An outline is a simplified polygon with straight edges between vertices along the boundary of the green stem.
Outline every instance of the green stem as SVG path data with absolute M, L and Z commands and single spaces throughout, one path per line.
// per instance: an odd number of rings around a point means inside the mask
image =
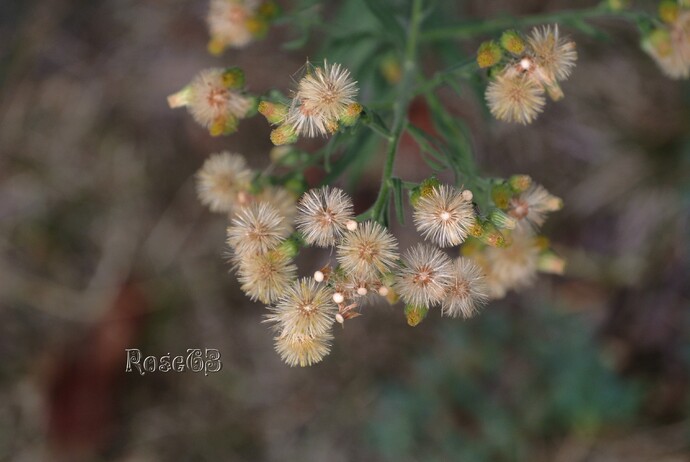
M 515 17 L 507 16 L 472 22 L 465 23 L 433 29 L 424 32 L 421 37 L 424 41 L 440 41 L 450 39 L 466 39 L 481 35 L 498 32 L 512 28 L 518 28 L 556 22 L 566 23 L 597 18 L 610 18 L 636 21 L 648 17 L 645 13 L 630 10 L 614 11 L 600 7 L 595 7 L 579 10 L 565 10 L 521 17 Z
M 387 154 L 378 196 L 372 208 L 370 217 L 381 223 L 385 223 L 385 208 L 388 202 L 394 163 L 398 145 L 404 129 L 408 107 L 413 94 L 412 90 L 417 72 L 417 52 L 422 16 L 422 0 L 414 0 L 412 7 L 410 23 L 407 38 L 403 63 L 403 74 L 398 89 L 398 97 L 393 106 L 393 119 L 391 131 L 388 141 Z

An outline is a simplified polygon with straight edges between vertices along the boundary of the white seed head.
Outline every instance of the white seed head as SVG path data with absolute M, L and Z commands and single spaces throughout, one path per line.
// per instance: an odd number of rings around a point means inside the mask
M 541 185 L 534 183 L 527 190 L 510 200 L 509 204 L 508 215 L 517 220 L 517 225 L 527 230 L 535 231 L 542 226 L 546 219 L 547 213 L 560 209 L 557 205 L 562 205 L 562 201 L 557 197 L 552 195 Z
M 346 234 L 338 246 L 336 252 L 336 258 L 345 272 L 357 278 L 368 280 L 375 280 L 380 273 L 386 272 L 393 268 L 398 257 L 396 238 L 385 228 L 376 222 L 369 221 L 361 224 L 356 230 Z
M 467 201 L 461 192 L 449 185 L 441 185 L 433 188 L 430 194 L 423 195 L 416 204 L 413 217 L 417 229 L 425 239 L 433 242 L 441 247 L 447 247 L 461 244 L 466 238 L 475 220 L 474 210 L 471 202 Z
M 227 242 L 238 255 L 249 255 L 265 253 L 275 248 L 288 236 L 290 231 L 284 219 L 274 207 L 264 202 L 258 202 L 242 208 L 237 213 L 227 230 Z
M 254 301 L 258 300 L 266 304 L 272 303 L 282 296 L 296 278 L 297 268 L 286 254 L 277 249 L 263 254 L 241 256 L 236 260 L 238 268 L 238 279 L 241 285 L 241 289 Z
M 453 266 L 452 281 L 447 290 L 444 298 L 441 303 L 442 309 L 442 314 L 451 317 L 461 317 L 468 318 L 474 315 L 481 306 L 485 305 L 488 301 L 488 288 L 484 280 L 484 276 L 480 267 L 471 260 L 463 257 L 458 257 L 454 262 Z
M 201 202 L 213 212 L 224 213 L 231 213 L 239 203 L 242 194 L 246 194 L 246 191 L 249 187 L 252 175 L 251 170 L 247 168 L 245 159 L 240 154 L 225 152 L 211 155 L 204 163 L 202 167 L 196 174 L 196 187 L 198 196 Z
M 298 332 L 296 333 L 284 331 L 275 339 L 275 348 L 282 360 L 292 367 L 296 366 L 305 367 L 320 362 L 330 351 L 330 343 L 333 337 L 330 332 L 325 332 L 321 334 L 307 334 Z
M 224 69 L 218 68 L 212 68 L 200 72 L 190 84 L 188 108 L 194 119 L 201 125 L 208 128 L 216 124 L 223 124 L 229 117 L 244 118 L 251 106 L 251 99 L 234 90 L 227 88 L 223 80 Z
M 575 66 L 577 58 L 576 46 L 574 42 L 560 36 L 558 25 L 552 26 L 546 26 L 534 28 L 527 40 L 533 56 L 535 69 L 533 76 L 544 85 L 548 86 L 567 79 Z
M 305 240 L 308 244 L 323 247 L 328 247 L 333 245 L 342 238 L 347 228 L 347 223 L 352 220 L 354 215 L 352 202 L 348 195 L 340 189 L 325 186 L 318 189 L 313 189 L 304 194 L 297 206 L 297 215 L 295 221 L 297 229 L 302 232 Z
M 312 335 L 320 335 L 329 331 L 338 308 L 332 303 L 332 290 L 325 286 L 320 286 L 312 279 L 303 278 L 295 281 L 284 292 L 283 296 L 276 302 L 275 306 L 269 307 L 270 314 L 266 316 L 266 321 L 276 324 L 276 329 L 284 333 Z
M 405 252 L 403 256 L 403 266 L 396 275 L 396 281 L 395 288 L 405 302 L 410 305 L 429 307 L 441 301 L 445 295 L 446 290 L 452 282 L 452 276 L 453 268 L 452 263 L 448 256 L 439 249 L 427 244 L 420 243 Z
M 487 103 L 492 114 L 499 120 L 524 124 L 529 124 L 541 113 L 545 104 L 544 88 L 527 74 L 516 73 L 508 71 L 499 75 L 488 85 L 485 95 Z
M 209 11 L 207 17 L 207 22 L 212 41 L 222 48 L 228 47 L 241 48 L 250 43 L 253 37 L 249 25 L 249 21 L 254 16 L 259 5 L 259 1 L 255 0 L 211 0 Z

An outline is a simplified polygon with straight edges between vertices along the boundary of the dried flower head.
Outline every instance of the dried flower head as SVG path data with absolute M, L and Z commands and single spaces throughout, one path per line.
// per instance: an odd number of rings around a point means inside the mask
M 275 248 L 288 236 L 290 231 L 284 217 L 270 204 L 263 202 L 256 202 L 240 209 L 227 229 L 227 242 L 238 255 L 248 255 L 265 253 Z
M 287 254 L 279 248 L 262 254 L 240 256 L 238 260 L 238 279 L 241 285 L 241 289 L 254 301 L 258 300 L 266 304 L 274 302 L 285 293 L 296 278 L 297 268 Z
M 487 88 L 485 96 L 491 112 L 497 119 L 509 122 L 517 122 L 525 125 L 531 123 L 542 111 L 545 104 L 544 91 L 542 86 L 526 74 L 515 72 L 510 68 L 491 81 Z
M 486 280 L 492 298 L 501 298 L 508 290 L 521 288 L 530 285 L 536 276 L 539 252 L 535 237 L 530 233 L 517 230 L 511 233 L 512 243 L 508 247 L 502 248 L 487 247 L 476 261 L 482 268 L 486 276 Z
M 325 136 L 337 130 L 339 118 L 349 115 L 348 109 L 354 104 L 358 91 L 356 83 L 351 77 L 350 72 L 339 64 L 329 64 L 324 61 L 323 67 L 307 65 L 307 72 L 298 83 L 298 87 L 286 117 L 285 123 L 293 127 L 296 133 L 303 136 L 312 137 L 320 135 Z
M 397 242 L 393 235 L 385 228 L 376 222 L 366 222 L 359 225 L 356 230 L 346 234 L 337 248 L 337 259 L 345 272 L 366 280 L 377 279 L 380 273 L 384 273 L 392 269 L 398 257 L 397 252 Z
M 286 289 L 283 295 L 273 307 L 269 307 L 270 314 L 266 315 L 266 321 L 276 324 L 275 328 L 285 334 L 321 335 L 329 331 L 334 321 L 334 317 L 338 310 L 332 299 L 333 293 L 331 289 L 318 283 L 312 279 L 303 278 L 296 281 Z
M 317 335 L 284 332 L 275 339 L 275 348 L 283 361 L 292 367 L 296 366 L 305 367 L 319 362 L 330 353 L 330 343 L 333 338 L 332 334 L 328 332 Z
M 231 213 L 238 204 L 238 194 L 248 190 L 253 172 L 247 168 L 245 159 L 240 155 L 225 151 L 220 153 L 211 155 L 204 163 L 202 167 L 196 174 L 196 186 L 199 200 L 213 212 L 226 213 Z
M 297 229 L 302 232 L 305 240 L 308 244 L 323 247 L 328 247 L 336 244 L 342 237 L 354 219 L 353 204 L 348 195 L 338 188 L 326 186 L 318 189 L 313 189 L 304 194 L 297 206 L 297 216 L 295 220 Z
M 488 289 L 484 280 L 484 276 L 480 268 L 472 260 L 462 257 L 458 257 L 453 264 L 452 281 L 447 290 L 444 298 L 441 303 L 443 314 L 450 317 L 461 317 L 468 318 L 474 315 L 481 306 L 485 305 L 488 301 Z
M 186 106 L 193 117 L 199 124 L 207 128 L 213 136 L 235 132 L 240 118 L 244 118 L 253 106 L 254 100 L 240 92 L 244 82 L 242 71 L 236 68 L 225 69 L 217 68 L 202 70 L 186 88 L 168 98 L 169 104 L 172 108 Z
M 405 252 L 402 259 L 403 265 L 397 275 L 395 289 L 407 304 L 417 306 L 428 307 L 439 302 L 444 298 L 446 291 L 452 282 L 452 275 L 453 269 L 451 260 L 443 251 L 427 244 L 420 243 Z
M 643 39 L 642 48 L 654 59 L 665 74 L 669 77 L 675 79 L 687 79 L 690 75 L 690 10 L 680 10 L 674 20 L 669 24 L 661 26 L 651 32 Z
M 476 220 L 470 195 L 464 195 L 462 191 L 447 185 L 441 185 L 433 188 L 429 193 L 421 195 L 415 206 L 414 221 L 417 229 L 425 239 L 429 240 L 442 247 L 447 247 L 461 244 L 467 237 L 470 228 Z
M 575 65 L 577 58 L 576 43 L 560 36 L 558 25 L 554 26 L 549 26 L 537 27 L 532 30 L 531 34 L 527 39 L 534 61 L 534 75 L 545 85 L 550 85 L 562 80 L 566 80 L 570 75 Z
M 253 34 L 249 27 L 250 21 L 255 14 L 260 2 L 257 0 L 211 0 L 207 19 L 211 40 L 209 44 L 209 50 L 214 54 L 219 54 L 227 47 L 241 48 L 250 43 L 253 38 Z
M 528 229 L 535 230 L 544 224 L 547 213 L 562 209 L 562 200 L 551 194 L 542 186 L 538 184 L 533 184 L 528 190 L 512 198 L 509 203 L 508 214 L 517 220 L 518 226 L 528 225 Z

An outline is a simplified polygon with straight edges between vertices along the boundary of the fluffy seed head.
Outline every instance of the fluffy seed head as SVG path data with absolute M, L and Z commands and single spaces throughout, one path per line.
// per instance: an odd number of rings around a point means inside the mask
M 670 24 L 657 28 L 645 37 L 642 43 L 643 48 L 656 62 L 664 73 L 669 77 L 675 79 L 687 79 L 690 75 L 690 10 L 681 10 L 674 21 Z
M 466 238 L 470 228 L 474 222 L 474 210 L 472 204 L 462 192 L 451 186 L 441 185 L 434 188 L 427 194 L 420 197 L 416 204 L 414 214 L 414 221 L 417 229 L 425 239 L 429 240 L 441 247 L 447 247 L 461 244 Z
M 576 43 L 560 36 L 558 25 L 552 26 L 546 26 L 539 28 L 534 28 L 528 38 L 528 44 L 531 49 L 535 65 L 534 75 L 545 85 L 550 85 L 568 78 L 574 68 L 577 58 Z
M 353 205 L 349 196 L 340 189 L 325 186 L 318 189 L 313 189 L 304 194 L 297 206 L 297 215 L 295 221 L 297 229 L 303 233 L 305 241 L 309 244 L 324 247 L 334 246 L 346 232 L 349 221 L 354 219 Z
M 270 204 L 263 202 L 257 202 L 239 210 L 227 230 L 227 242 L 238 255 L 247 255 L 265 253 L 275 248 L 288 236 L 290 231 L 283 216 Z
M 196 174 L 196 186 L 199 200 L 213 212 L 226 213 L 231 213 L 238 202 L 238 194 L 249 189 L 252 173 L 247 167 L 245 160 L 241 155 L 227 152 L 223 152 L 216 154 L 212 154 L 204 163 L 202 167 Z
M 562 201 L 557 197 L 552 195 L 542 186 L 538 184 L 533 184 L 528 190 L 514 197 L 510 200 L 508 214 L 512 217 L 516 219 L 519 226 L 527 225 L 528 229 L 535 230 L 542 226 L 546 218 L 547 213 L 558 210 L 562 207 Z
M 337 129 L 337 123 L 340 118 L 348 115 L 348 109 L 355 101 L 358 91 L 356 83 L 350 76 L 350 72 L 339 64 L 329 64 L 325 61 L 323 67 L 307 65 L 307 74 L 299 81 L 297 90 L 286 118 L 286 123 L 292 126 L 299 135 L 313 137 L 320 135 L 325 136 Z
M 406 251 L 402 259 L 404 264 L 397 275 L 395 288 L 405 302 L 410 305 L 428 307 L 441 301 L 444 297 L 447 289 L 452 282 L 452 263 L 448 256 L 440 250 L 427 244 L 419 244 Z
M 258 300 L 266 304 L 274 302 L 282 296 L 296 278 L 297 268 L 286 254 L 278 249 L 263 254 L 249 255 L 239 258 L 238 278 L 242 290 L 254 301 Z
M 338 310 L 332 299 L 333 295 L 332 290 L 325 286 L 321 286 L 312 279 L 304 278 L 296 281 L 286 289 L 284 294 L 273 307 L 269 307 L 270 314 L 266 316 L 266 321 L 276 324 L 277 330 L 287 334 L 322 335 L 329 331 Z
M 545 104 L 544 88 L 527 74 L 515 72 L 509 69 L 491 81 L 487 88 L 485 96 L 491 112 L 498 120 L 510 122 L 517 122 L 525 125 L 531 123 L 542 111 Z
M 249 22 L 254 15 L 259 4 L 259 0 L 211 0 L 207 20 L 210 34 L 212 38 L 208 49 L 214 54 L 220 54 L 225 47 L 241 48 L 249 44 L 253 37 L 250 29 L 248 26 Z
M 219 134 L 226 132 L 240 119 L 244 117 L 252 106 L 252 99 L 245 96 L 233 89 L 228 88 L 224 79 L 225 70 L 220 68 L 212 68 L 200 72 L 191 83 L 189 87 L 189 94 L 188 109 L 195 120 L 201 125 L 212 130 L 217 130 Z
M 287 223 L 292 223 L 297 212 L 296 205 L 296 200 L 292 193 L 283 187 L 279 186 L 267 186 L 257 195 L 256 200 L 260 202 L 265 202 L 273 206 L 281 215 L 285 217 Z
M 296 366 L 305 367 L 320 362 L 330 351 L 330 343 L 333 338 L 332 333 L 326 332 L 318 335 L 284 332 L 275 339 L 275 348 L 283 361 L 292 367 Z
M 396 240 L 388 230 L 376 222 L 365 222 L 354 231 L 345 234 L 337 249 L 337 259 L 343 269 L 347 273 L 366 280 L 376 279 L 379 273 L 384 273 L 392 269 L 398 256 Z
M 488 301 L 488 289 L 484 280 L 484 276 L 481 270 L 471 259 L 460 257 L 454 261 L 453 268 L 452 281 L 447 290 L 444 298 L 441 303 L 443 314 L 450 317 L 461 317 L 468 318 L 474 315 L 481 306 L 485 305 Z
M 483 269 L 491 298 L 501 298 L 509 290 L 527 286 L 532 283 L 536 275 L 539 249 L 533 236 L 529 233 L 518 230 L 512 233 L 512 244 L 507 247 L 501 248 L 488 247 L 475 260 Z

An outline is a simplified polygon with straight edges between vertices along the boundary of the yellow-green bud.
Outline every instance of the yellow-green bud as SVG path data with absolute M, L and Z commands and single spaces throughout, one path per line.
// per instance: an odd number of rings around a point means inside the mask
M 267 33 L 269 29 L 269 24 L 267 20 L 261 17 L 257 16 L 246 20 L 245 25 L 247 29 L 254 38 L 260 38 L 264 37 Z
M 293 143 L 298 140 L 298 136 L 293 126 L 284 124 L 278 127 L 271 132 L 270 138 L 274 145 L 279 146 Z
M 662 57 L 669 56 L 673 51 L 673 45 L 671 39 L 670 32 L 665 28 L 658 28 L 653 30 L 647 35 L 644 38 L 642 44 L 643 49 L 650 51 L 657 54 Z
M 503 33 L 500 39 L 501 46 L 507 51 L 515 55 L 520 55 L 525 51 L 526 45 L 525 41 L 519 32 L 512 30 L 508 30 Z
M 245 82 L 245 78 L 243 70 L 237 67 L 233 67 L 231 68 L 227 68 L 223 73 L 222 78 L 224 86 L 229 89 L 239 89 L 244 87 Z
M 499 248 L 506 247 L 507 243 L 504 235 L 498 230 L 494 224 L 489 221 L 483 221 L 481 224 L 483 233 L 478 237 L 481 242 L 490 246 Z
M 222 54 L 226 47 L 225 42 L 217 38 L 212 38 L 209 42 L 207 46 L 207 51 L 214 56 L 218 56 Z
M 477 52 L 477 62 L 480 68 L 488 68 L 493 66 L 500 62 L 502 56 L 502 52 L 500 46 L 496 42 L 492 41 L 486 41 L 481 44 Z
M 532 184 L 532 178 L 527 175 L 513 175 L 508 179 L 508 183 L 513 190 L 517 193 L 523 192 L 530 188 Z
M 516 220 L 501 210 L 496 208 L 497 209 L 493 209 L 489 215 L 489 220 L 495 225 L 499 228 L 504 229 L 514 229 L 517 224 Z
M 429 308 L 421 306 L 410 305 L 406 305 L 404 311 L 407 322 L 409 326 L 414 327 L 421 323 L 427 315 L 429 311 Z
M 354 125 L 358 120 L 363 109 L 363 106 L 360 104 L 355 102 L 347 106 L 340 115 L 339 122 L 344 126 L 348 127 Z
M 419 186 L 412 189 L 410 193 L 410 202 L 413 207 L 416 207 L 418 202 L 421 197 L 427 197 L 433 192 L 434 188 L 435 188 L 441 185 L 437 178 L 433 177 L 432 178 L 428 178 L 422 181 Z
M 267 101 L 261 101 L 258 106 L 258 112 L 262 114 L 266 118 L 269 123 L 274 124 L 278 124 L 282 122 L 285 118 L 289 109 L 286 105 L 279 103 L 274 103 Z
M 211 136 L 229 135 L 237 131 L 239 121 L 236 117 L 229 115 L 228 116 L 219 118 L 214 121 L 209 128 L 209 132 Z
M 662 0 L 658 7 L 658 13 L 661 20 L 665 22 L 670 24 L 676 21 L 678 17 L 680 9 L 678 3 L 674 0 Z
M 562 258 L 558 256 L 552 251 L 546 251 L 539 255 L 537 262 L 537 267 L 539 271 L 547 273 L 562 275 L 564 272 L 566 264 L 566 261 Z
M 280 7 L 276 2 L 272 1 L 267 1 L 262 3 L 257 12 L 257 15 L 266 20 L 270 21 L 276 18 L 280 13 Z
M 630 3 L 630 0 L 606 0 L 606 5 L 609 10 L 615 12 L 620 11 L 628 7 Z
M 509 205 L 510 200 L 514 193 L 512 189 L 509 184 L 505 183 L 499 183 L 493 185 L 491 192 L 491 196 L 494 203 L 498 208 L 503 209 L 507 209 Z

